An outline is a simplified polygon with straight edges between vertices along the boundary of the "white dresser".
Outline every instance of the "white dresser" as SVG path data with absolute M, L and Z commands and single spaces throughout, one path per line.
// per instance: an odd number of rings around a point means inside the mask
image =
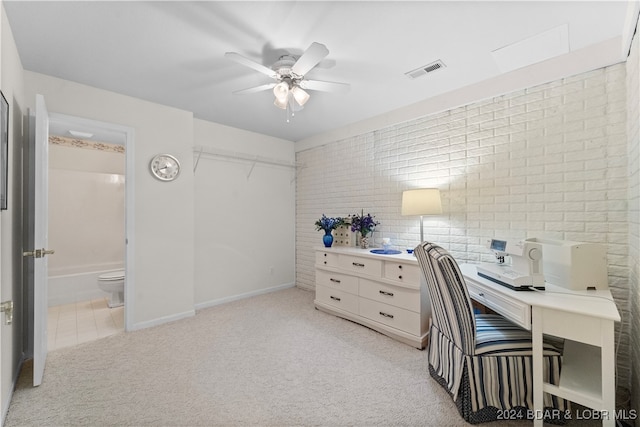
M 427 344 L 430 313 L 430 306 L 425 283 L 415 257 L 405 253 L 394 255 L 384 255 L 371 253 L 369 249 L 362 249 L 350 247 L 316 248 L 316 292 L 315 305 L 317 309 L 354 321 L 407 344 L 423 349 Z

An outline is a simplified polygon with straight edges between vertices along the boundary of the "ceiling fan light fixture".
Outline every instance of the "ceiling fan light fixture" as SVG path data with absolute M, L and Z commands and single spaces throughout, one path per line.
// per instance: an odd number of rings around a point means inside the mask
M 274 105 L 279 108 L 284 110 L 287 109 L 288 101 L 288 97 L 286 97 L 283 99 L 276 97 L 274 101 Z
M 307 92 L 298 86 L 294 86 L 294 87 L 291 92 L 295 100 L 298 104 L 298 105 L 302 106 L 309 100 L 310 96 Z
M 279 83 L 274 87 L 273 92 L 277 100 L 286 103 L 289 93 L 289 85 L 287 82 L 283 81 Z
M 87 139 L 93 137 L 93 134 L 91 133 L 84 132 L 73 130 L 69 130 L 68 132 L 73 136 L 77 138 L 83 138 Z
M 273 83 L 265 84 L 255 87 L 233 92 L 240 94 L 246 94 L 272 90 L 275 97 L 274 105 L 287 112 L 287 123 L 294 113 L 303 109 L 310 98 L 308 90 L 344 92 L 349 89 L 349 84 L 311 80 L 306 80 L 305 75 L 322 61 L 330 53 L 324 44 L 313 42 L 299 57 L 288 54 L 281 56 L 270 68 L 234 52 L 227 52 L 224 56 L 238 63 L 253 69 L 274 79 Z

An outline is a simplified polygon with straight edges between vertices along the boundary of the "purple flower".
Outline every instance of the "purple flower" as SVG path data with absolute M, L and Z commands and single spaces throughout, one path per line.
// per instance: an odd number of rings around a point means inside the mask
M 361 215 L 355 214 L 351 217 L 351 231 L 356 232 L 360 232 L 363 237 L 374 230 L 376 226 L 380 223 L 376 221 L 368 212 L 365 217 L 362 210 Z

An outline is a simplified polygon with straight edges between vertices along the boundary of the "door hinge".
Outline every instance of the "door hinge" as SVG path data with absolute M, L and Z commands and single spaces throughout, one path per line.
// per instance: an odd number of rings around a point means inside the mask
M 5 314 L 5 322 L 8 326 L 12 324 L 13 317 L 13 313 L 14 305 L 13 301 L 6 301 L 1 303 L 0 304 L 0 312 L 4 312 Z

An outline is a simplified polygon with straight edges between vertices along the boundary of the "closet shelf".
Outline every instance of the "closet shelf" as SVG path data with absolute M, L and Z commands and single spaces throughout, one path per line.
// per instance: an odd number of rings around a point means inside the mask
M 302 165 L 298 163 L 284 160 L 260 156 L 237 152 L 227 151 L 209 147 L 197 146 L 194 149 L 194 154 L 196 157 L 194 163 L 194 174 L 196 170 L 201 156 L 213 157 L 230 160 L 239 160 L 254 163 L 249 174 L 250 175 L 256 163 L 266 164 L 291 168 L 296 169 Z

